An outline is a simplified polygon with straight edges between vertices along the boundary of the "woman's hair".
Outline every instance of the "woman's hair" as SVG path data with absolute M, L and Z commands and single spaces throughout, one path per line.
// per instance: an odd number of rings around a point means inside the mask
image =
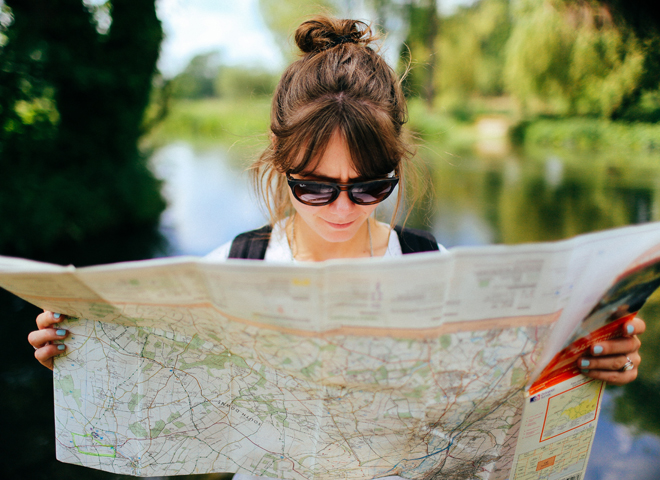
M 398 75 L 370 45 L 377 39 L 368 25 L 361 21 L 318 16 L 302 23 L 295 32 L 295 41 L 302 53 L 301 58 L 290 65 L 283 74 L 274 94 L 271 113 L 271 141 L 269 146 L 252 166 L 251 171 L 257 193 L 261 197 L 269 212 L 271 224 L 283 219 L 292 210 L 285 173 L 311 173 L 317 165 L 334 133 L 339 133 L 347 143 L 354 169 L 364 178 L 382 177 L 394 171 L 401 179 L 392 225 L 402 200 L 406 174 L 413 152 L 412 146 L 406 141 L 403 126 L 407 120 L 407 108 Z

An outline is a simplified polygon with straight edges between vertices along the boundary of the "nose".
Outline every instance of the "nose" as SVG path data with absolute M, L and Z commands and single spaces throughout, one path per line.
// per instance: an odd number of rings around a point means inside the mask
M 329 205 L 331 210 L 339 214 L 344 214 L 350 212 L 356 206 L 350 199 L 347 191 L 341 191 L 339 195 L 336 200 Z

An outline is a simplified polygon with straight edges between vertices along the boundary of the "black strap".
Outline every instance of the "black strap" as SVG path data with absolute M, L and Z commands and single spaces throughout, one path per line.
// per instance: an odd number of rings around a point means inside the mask
M 399 237 L 402 251 L 403 254 L 409 254 L 433 251 L 438 251 L 439 249 L 437 241 L 432 234 L 421 230 L 408 228 L 403 228 L 397 225 L 394 228 Z
M 267 225 L 262 228 L 242 233 L 235 237 L 231 246 L 228 258 L 241 259 L 246 259 L 263 260 L 269 242 L 272 229 L 271 225 Z
M 239 259 L 248 259 L 263 260 L 265 256 L 266 251 L 269 241 L 272 228 L 269 224 L 261 228 L 246 232 L 238 235 L 233 241 L 230 250 L 228 258 Z M 404 228 L 400 226 L 395 226 L 394 228 L 399 238 L 403 255 L 431 251 L 438 251 L 439 249 L 436 239 L 429 233 L 418 229 Z

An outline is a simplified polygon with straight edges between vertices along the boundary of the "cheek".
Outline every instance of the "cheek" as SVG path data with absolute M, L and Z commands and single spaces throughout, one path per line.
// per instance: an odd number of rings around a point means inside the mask
M 377 205 L 363 206 L 358 205 L 354 205 L 354 210 L 355 208 L 353 215 L 360 219 L 364 221 L 369 217 L 376 208 Z
M 289 190 L 289 195 L 291 203 L 297 215 L 304 219 L 305 219 L 306 223 L 311 224 L 313 218 L 321 213 L 328 206 L 317 207 L 306 205 L 300 202 L 295 199 Z
M 362 211 L 364 216 L 368 216 L 372 214 L 377 207 L 378 205 L 376 204 L 374 205 L 362 206 L 358 206 L 358 208 Z
M 297 214 L 301 215 L 302 217 L 309 218 L 316 215 L 322 207 L 311 207 L 303 204 L 297 203 L 293 203 L 293 207 Z

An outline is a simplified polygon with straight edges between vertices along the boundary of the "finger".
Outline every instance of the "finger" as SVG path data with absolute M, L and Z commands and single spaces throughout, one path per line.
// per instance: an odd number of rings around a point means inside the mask
M 634 367 L 638 367 L 641 362 L 641 358 L 639 354 L 635 352 L 624 355 L 615 355 L 603 357 L 583 357 L 578 362 L 578 367 L 583 370 L 599 370 L 620 371 L 629 360 L 632 362 Z
M 64 353 L 66 350 L 66 346 L 62 344 L 50 344 L 52 345 L 47 345 L 36 350 L 35 351 L 35 358 L 43 365 L 52 370 L 53 368 L 53 358 L 58 355 Z
M 583 374 L 591 378 L 605 381 L 609 384 L 616 385 L 624 385 L 631 382 L 637 378 L 638 370 L 639 369 L 635 368 L 626 372 L 622 372 L 609 370 L 592 370 L 584 371 Z
M 45 311 L 38 315 L 36 321 L 38 328 L 41 329 L 50 327 L 52 325 L 60 322 L 66 318 L 65 316 L 58 313 L 54 313 L 49 311 Z
M 625 354 L 636 352 L 642 344 L 636 336 L 631 337 L 622 337 L 600 342 L 597 344 L 590 347 L 590 352 L 592 356 L 601 356 Z
M 630 336 L 640 334 L 645 332 L 646 326 L 645 321 L 638 317 L 635 318 L 627 322 L 623 325 L 623 336 Z
M 51 342 L 63 339 L 68 335 L 68 331 L 64 329 L 47 328 L 31 332 L 28 336 L 28 341 L 32 346 L 36 348 L 40 348 Z

